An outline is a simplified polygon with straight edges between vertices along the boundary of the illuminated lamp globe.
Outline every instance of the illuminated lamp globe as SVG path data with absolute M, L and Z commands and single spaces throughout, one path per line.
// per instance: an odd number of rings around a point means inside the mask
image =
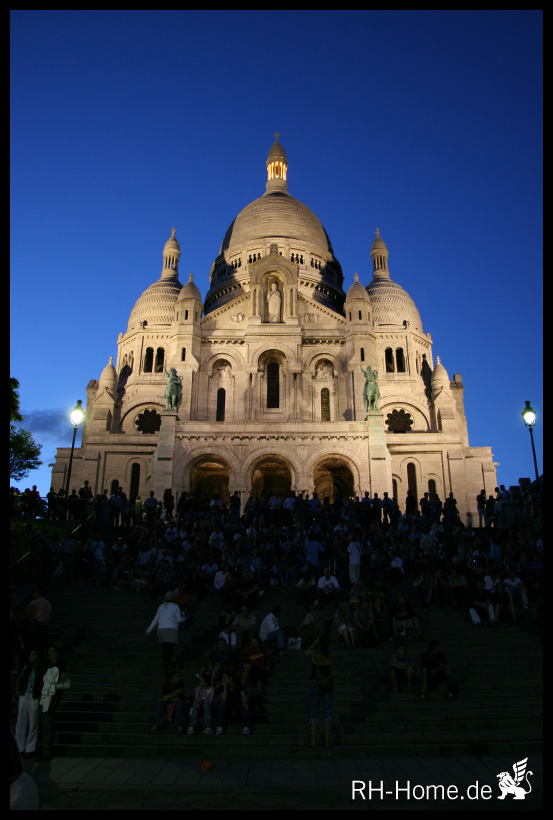
M 78 399 L 76 407 L 71 411 L 70 417 L 72 426 L 76 428 L 80 426 L 84 418 L 85 413 L 82 405 L 82 401 Z
M 529 401 L 525 401 L 525 407 L 521 414 L 523 418 L 525 424 L 529 427 L 534 427 L 536 420 L 536 414 L 531 406 Z

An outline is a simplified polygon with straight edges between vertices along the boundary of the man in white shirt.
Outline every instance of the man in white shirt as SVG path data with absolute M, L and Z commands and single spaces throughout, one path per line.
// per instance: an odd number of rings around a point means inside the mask
M 349 575 L 351 583 L 353 584 L 359 581 L 361 564 L 361 548 L 359 542 L 353 539 L 349 544 L 347 551 L 349 555 Z
M 504 585 L 514 610 L 515 603 L 520 602 L 525 610 L 529 608 L 527 592 L 522 580 L 516 574 L 516 570 L 512 569 L 509 572 L 509 576 L 504 581 Z
M 334 600 L 336 593 L 340 588 L 340 586 L 337 580 L 330 572 L 330 568 L 326 567 L 324 573 L 320 578 L 317 585 L 317 605 L 321 606 L 329 601 Z
M 281 613 L 281 606 L 276 606 L 262 621 L 259 632 L 259 638 L 263 643 L 276 642 L 279 652 L 285 652 L 285 640 L 284 631 L 280 628 L 279 621 L 279 617 Z

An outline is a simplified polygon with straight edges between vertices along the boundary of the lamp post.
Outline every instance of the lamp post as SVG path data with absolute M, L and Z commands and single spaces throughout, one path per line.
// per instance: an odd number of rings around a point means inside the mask
M 536 414 L 531 406 L 529 401 L 526 401 L 524 410 L 522 411 L 522 415 L 525 425 L 529 428 L 536 478 L 536 488 L 538 503 L 538 517 L 541 513 L 542 508 L 541 501 L 541 487 L 539 481 L 539 476 L 535 448 L 533 434 L 533 430 L 536 420 Z
M 73 456 L 76 436 L 77 430 L 84 420 L 85 412 L 82 406 L 82 401 L 78 399 L 77 404 L 70 414 L 71 423 L 74 429 L 71 450 L 66 486 L 66 497 L 69 497 L 69 490 Z

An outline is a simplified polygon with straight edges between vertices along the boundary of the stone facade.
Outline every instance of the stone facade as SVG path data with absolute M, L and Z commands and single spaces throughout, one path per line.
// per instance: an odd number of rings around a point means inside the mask
M 151 489 L 159 499 L 169 486 L 177 497 L 184 491 L 220 495 L 225 499 L 237 489 L 244 503 L 248 496 L 293 490 L 331 496 L 393 493 L 403 510 L 407 488 L 420 498 L 426 490 L 443 498 L 453 491 L 461 514 L 475 512 L 475 498 L 482 488 L 492 494 L 496 478 L 491 447 L 469 447 L 461 375 L 450 379 L 438 357 L 433 365 L 431 336 L 424 332 L 418 310 L 406 291 L 390 278 L 387 247 L 377 230 L 371 250 L 372 280 L 365 288 L 356 274 L 347 292 L 343 290 L 343 274 L 325 230 L 314 213 L 288 193 L 286 154 L 277 139 L 267 157 L 267 192 L 240 212 L 226 233 L 210 274 L 210 287 L 204 302 L 192 278 L 183 287 L 178 278 L 180 247 L 173 231 L 163 250 L 162 276 L 139 297 L 131 313 L 126 333 L 119 335 L 117 360 L 87 385 L 87 410 L 80 447 L 74 453 L 71 490 L 87 478 L 95 493 L 119 484 L 128 495 L 146 497 Z M 167 409 L 165 394 L 169 368 L 174 368 L 182 381 L 182 402 L 176 411 Z M 380 395 L 377 409 L 366 410 L 363 397 L 367 367 L 376 372 Z M 65 486 L 70 450 L 59 448 L 51 480 L 55 490 Z

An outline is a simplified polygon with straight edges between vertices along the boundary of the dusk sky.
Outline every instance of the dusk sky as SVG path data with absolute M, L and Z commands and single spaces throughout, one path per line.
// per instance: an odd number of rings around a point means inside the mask
M 357 272 L 364 286 L 373 278 L 370 250 L 377 225 L 388 247 L 390 276 L 411 295 L 448 375 L 462 374 L 470 446 L 492 446 L 499 484 L 516 484 L 520 476 L 535 477 L 530 440 L 520 415 L 528 399 L 537 413 L 535 437 L 539 471 L 543 472 L 542 287 L 542 12 L 534 11 L 26 11 L 11 11 L 11 376 L 19 380 L 23 425 L 42 446 L 43 467 L 19 483 L 20 490 L 35 484 L 45 496 L 57 447 L 71 445 L 70 411 L 113 356 L 137 298 L 161 275 L 163 247 L 174 225 L 181 249 L 179 279 L 185 285 L 190 272 L 205 299 L 211 266 L 233 217 L 265 191 L 265 161 L 276 131 L 288 156 L 288 191 L 315 212 L 328 233 L 349 289 Z

